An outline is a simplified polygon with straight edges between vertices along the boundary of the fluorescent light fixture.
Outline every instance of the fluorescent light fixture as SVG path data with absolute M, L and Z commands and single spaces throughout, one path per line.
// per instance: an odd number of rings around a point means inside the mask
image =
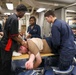
M 40 8 L 35 12 L 41 12 L 47 9 L 43 8 Z
M 3 14 L 5 15 L 12 15 L 13 13 L 6 12 L 6 13 Z
M 4 13 L 4 15 L 10 15 L 12 13 L 6 12 L 8 13 Z
M 13 10 L 13 6 L 12 2 L 8 2 L 7 4 L 6 2 L 6 5 L 9 10 Z
M 66 10 L 66 12 L 76 12 L 76 11 L 72 10 Z

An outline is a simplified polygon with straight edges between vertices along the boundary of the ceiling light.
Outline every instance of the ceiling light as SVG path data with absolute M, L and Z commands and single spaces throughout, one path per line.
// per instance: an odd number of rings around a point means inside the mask
M 41 12 L 47 9 L 43 8 L 40 8 L 35 12 Z
M 10 15 L 12 13 L 7 12 L 5 13 L 3 14 L 5 15 Z
M 76 12 L 76 11 L 72 10 L 66 10 L 66 12 Z
M 8 2 L 7 4 L 6 2 L 6 5 L 9 10 L 13 10 L 13 6 L 12 2 Z

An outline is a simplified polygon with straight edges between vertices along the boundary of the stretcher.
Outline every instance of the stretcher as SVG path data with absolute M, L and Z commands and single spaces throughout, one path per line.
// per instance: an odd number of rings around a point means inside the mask
M 68 75 L 68 74 L 70 75 L 69 73 L 71 73 L 73 71 L 74 68 L 74 65 L 71 65 L 70 68 L 67 70 L 66 71 L 59 71 L 59 70 L 57 70 L 56 68 L 53 67 L 50 68 L 52 69 L 52 73 L 54 73 L 54 74 Z M 22 54 L 21 56 L 14 56 L 12 57 L 12 60 L 21 60 L 21 59 L 28 59 L 29 58 L 29 55 L 28 54 Z M 42 58 L 46 58 L 51 56 L 55 56 L 55 54 L 52 53 L 47 53 L 47 54 L 41 54 L 41 56 Z M 50 74 L 47 73 L 47 71 L 45 75 L 50 75 L 51 74 L 50 72 L 51 72 L 51 71 L 49 72 Z M 24 66 L 22 66 L 24 68 Z M 53 75 L 53 74 L 52 75 Z
M 12 60 L 16 60 L 27 59 L 29 58 L 29 55 L 27 54 L 23 54 L 19 56 L 12 56 Z M 41 54 L 41 57 L 46 57 L 55 55 L 52 53 L 48 53 L 46 54 Z

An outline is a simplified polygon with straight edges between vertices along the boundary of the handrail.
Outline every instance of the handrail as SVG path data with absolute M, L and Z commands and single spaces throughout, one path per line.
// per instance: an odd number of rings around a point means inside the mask
M 73 70 L 74 66 L 75 65 L 71 65 L 68 70 L 64 71 L 57 70 L 56 68 L 53 68 L 53 71 L 57 74 L 67 74 L 71 72 Z

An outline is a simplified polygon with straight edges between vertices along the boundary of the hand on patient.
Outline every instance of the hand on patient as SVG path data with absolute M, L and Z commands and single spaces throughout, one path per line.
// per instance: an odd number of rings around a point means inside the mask
M 26 39 L 31 38 L 32 35 L 30 34 L 29 34 L 25 37 L 28 38 Z
M 33 61 L 28 60 L 25 64 L 25 68 L 28 69 L 33 69 Z
M 27 41 L 22 41 L 22 45 L 27 48 Z
M 0 35 L 3 36 L 5 34 L 2 32 L 0 32 Z

